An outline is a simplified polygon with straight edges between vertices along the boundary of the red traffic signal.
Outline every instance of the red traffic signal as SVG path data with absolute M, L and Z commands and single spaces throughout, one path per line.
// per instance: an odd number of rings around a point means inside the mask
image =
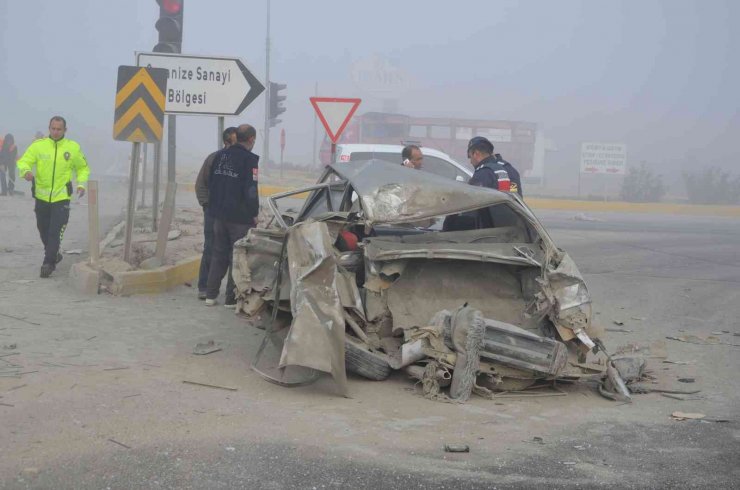
M 177 53 L 181 52 L 183 29 L 184 0 L 156 0 L 160 7 L 160 15 L 155 25 L 159 33 L 158 43 L 153 50 L 154 52 Z
M 180 13 L 182 9 L 183 4 L 183 0 L 157 0 L 161 7 L 167 14 L 174 15 Z

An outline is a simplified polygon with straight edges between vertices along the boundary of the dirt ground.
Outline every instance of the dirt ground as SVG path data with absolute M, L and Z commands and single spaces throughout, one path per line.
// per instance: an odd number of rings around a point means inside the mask
M 68 256 L 49 281 L 37 278 L 41 252 L 33 221 L 31 199 L 19 198 L 0 202 L 0 481 L 4 488 L 205 488 L 306 488 L 326 486 L 373 488 L 394 482 L 407 488 L 575 487 L 728 487 L 740 478 L 740 407 L 739 357 L 740 331 L 740 235 L 720 223 L 709 232 L 687 232 L 685 222 L 604 216 L 605 223 L 576 223 L 554 211 L 542 217 L 558 244 L 567 249 L 582 269 L 595 301 L 596 318 L 606 327 L 628 329 L 628 333 L 609 333 L 608 346 L 636 344 L 654 346 L 650 364 L 659 386 L 701 389 L 700 398 L 681 402 L 655 393 L 635 396 L 634 404 L 616 403 L 603 398 L 588 384 L 563 386 L 564 395 L 490 400 L 474 397 L 466 405 L 426 401 L 412 381 L 400 372 L 384 383 L 350 377 L 350 398 L 338 397 L 328 376 L 312 386 L 289 389 L 267 383 L 249 368 L 263 334 L 224 307 L 205 308 L 187 286 L 163 295 L 120 298 L 105 295 L 85 296 L 70 289 L 66 275 L 72 261 Z M 82 206 L 74 207 L 64 248 L 84 248 L 86 216 Z M 706 335 L 721 331 L 722 345 L 698 345 L 665 339 L 669 336 Z M 670 416 L 676 410 L 705 413 L 707 419 L 731 422 L 673 421 Z M 210 339 L 222 344 L 223 350 L 204 356 L 192 355 L 193 346 Z M 470 453 L 455 454 L 443 452 L 444 443 L 470 445 Z M 111 224 L 121 212 L 113 206 L 100 213 Z M 219 385 L 229 390 L 189 384 L 184 381 Z M 192 206 L 192 196 L 183 196 L 178 205 Z M 695 378 L 692 384 L 679 383 L 677 378 Z M 196 222 L 195 213 L 180 214 Z

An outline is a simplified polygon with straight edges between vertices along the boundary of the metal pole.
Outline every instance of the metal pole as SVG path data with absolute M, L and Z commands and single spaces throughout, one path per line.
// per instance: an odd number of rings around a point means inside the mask
M 280 177 L 282 180 L 283 176 L 283 161 L 284 149 L 281 145 L 280 158 Z
M 175 176 L 176 166 L 176 116 L 172 115 L 168 115 L 168 145 L 167 164 L 168 162 L 167 171 L 167 182 L 175 182 L 176 178 Z
M 176 191 L 177 186 L 176 182 L 168 182 L 166 188 L 164 201 L 163 205 L 161 225 L 158 231 L 155 253 L 155 267 L 159 267 L 164 263 L 164 259 L 168 237 L 172 220 L 174 216 Z
M 336 145 L 337 144 L 333 143 L 331 145 L 331 162 L 329 163 L 333 164 L 335 162 L 336 158 Z
M 135 205 L 137 194 L 136 189 L 138 177 L 138 162 L 140 147 L 140 143 L 133 143 L 132 146 L 129 181 L 129 190 L 127 206 L 126 222 L 124 240 L 124 261 L 130 263 L 131 255 L 132 236 L 133 230 L 135 210 Z
M 223 133 L 225 129 L 224 127 L 225 123 L 224 118 L 223 116 L 219 116 L 218 118 L 217 131 L 218 129 L 217 142 L 217 147 L 218 149 L 222 149 L 224 145 L 223 142 Z
M 152 229 L 155 233 L 157 230 L 158 217 L 159 207 L 159 191 L 161 170 L 161 142 L 154 143 L 153 174 L 153 187 L 152 200 L 153 204 L 152 209 Z
M 263 168 L 269 166 L 269 128 L 270 88 L 270 0 L 267 0 L 267 19 L 266 42 L 266 73 L 265 77 L 266 81 L 265 86 L 266 86 L 265 109 L 264 134 L 262 162 L 264 162 Z
M 87 192 L 88 198 L 88 224 L 89 246 L 89 257 L 90 263 L 93 267 L 97 267 L 100 258 L 99 245 L 100 241 L 99 230 L 99 212 L 98 214 L 99 192 L 98 181 L 88 181 L 88 188 Z
M 142 160 L 142 167 L 141 178 L 142 184 L 141 199 L 141 203 L 140 205 L 142 208 L 145 207 L 146 182 L 147 170 L 147 161 L 148 157 L 147 152 L 148 144 L 144 143 L 143 145 Z
M 312 163 L 313 167 L 318 167 L 317 142 L 317 123 L 318 119 L 317 115 L 314 110 L 313 133 L 313 144 Z M 318 82 L 315 82 L 315 96 L 318 96 Z
M 578 178 L 578 198 L 580 201 L 581 197 L 581 187 L 582 173 L 579 167 Z

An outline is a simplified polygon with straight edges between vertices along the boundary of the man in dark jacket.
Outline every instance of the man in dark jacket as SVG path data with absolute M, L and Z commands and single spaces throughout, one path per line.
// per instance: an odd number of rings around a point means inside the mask
M 254 226 L 259 210 L 259 199 L 257 183 L 259 157 L 252 152 L 256 138 L 256 131 L 254 127 L 244 124 L 237 128 L 235 144 L 217 153 L 212 164 L 209 181 L 208 213 L 213 220 L 214 241 L 206 293 L 206 306 L 215 306 L 222 280 L 231 263 L 234 243 L 245 236 L 250 228 Z M 234 306 L 236 302 L 233 279 L 230 274 L 227 286 L 225 306 Z
M 519 172 L 516 169 L 511 163 L 507 161 L 502 158 L 501 154 L 495 152 L 494 156 L 497 162 L 501 164 L 507 172 L 509 176 L 511 183 L 511 192 L 517 192 L 521 198 L 523 196 L 523 189 Z
M 486 187 L 505 192 L 512 192 L 510 178 L 507 171 L 502 166 L 493 155 L 494 145 L 485 137 L 478 136 L 473 138 L 469 141 L 467 153 L 471 163 L 475 169 L 474 173 L 468 184 L 479 186 Z
M 211 169 L 214 159 L 218 152 L 217 151 L 210 154 L 205 160 L 200 170 L 196 180 L 195 187 L 196 197 L 204 212 L 204 244 L 199 273 L 198 286 L 198 298 L 202 300 L 206 300 L 206 294 L 207 282 L 211 259 L 213 239 L 213 221 L 207 211 L 209 194 L 209 181 Z M 227 148 L 236 142 L 236 134 L 237 128 L 233 127 L 229 127 L 223 132 L 222 136 L 224 148 Z

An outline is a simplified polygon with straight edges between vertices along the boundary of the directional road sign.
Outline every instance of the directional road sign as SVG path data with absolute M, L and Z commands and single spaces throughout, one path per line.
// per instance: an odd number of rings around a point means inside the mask
M 159 53 L 140 53 L 136 54 L 137 65 L 167 69 L 169 75 L 167 88 L 165 112 L 169 114 L 192 114 L 225 116 L 239 114 L 264 91 L 264 85 L 251 73 L 242 60 L 238 58 Z
M 314 108 L 332 143 L 336 144 L 345 128 L 361 102 L 360 98 L 341 98 L 311 97 L 310 101 Z
M 165 94 L 167 83 L 167 71 L 162 69 L 131 66 L 119 66 L 115 103 L 114 124 L 113 136 L 115 140 L 144 143 L 154 143 L 162 140 L 165 101 Z

